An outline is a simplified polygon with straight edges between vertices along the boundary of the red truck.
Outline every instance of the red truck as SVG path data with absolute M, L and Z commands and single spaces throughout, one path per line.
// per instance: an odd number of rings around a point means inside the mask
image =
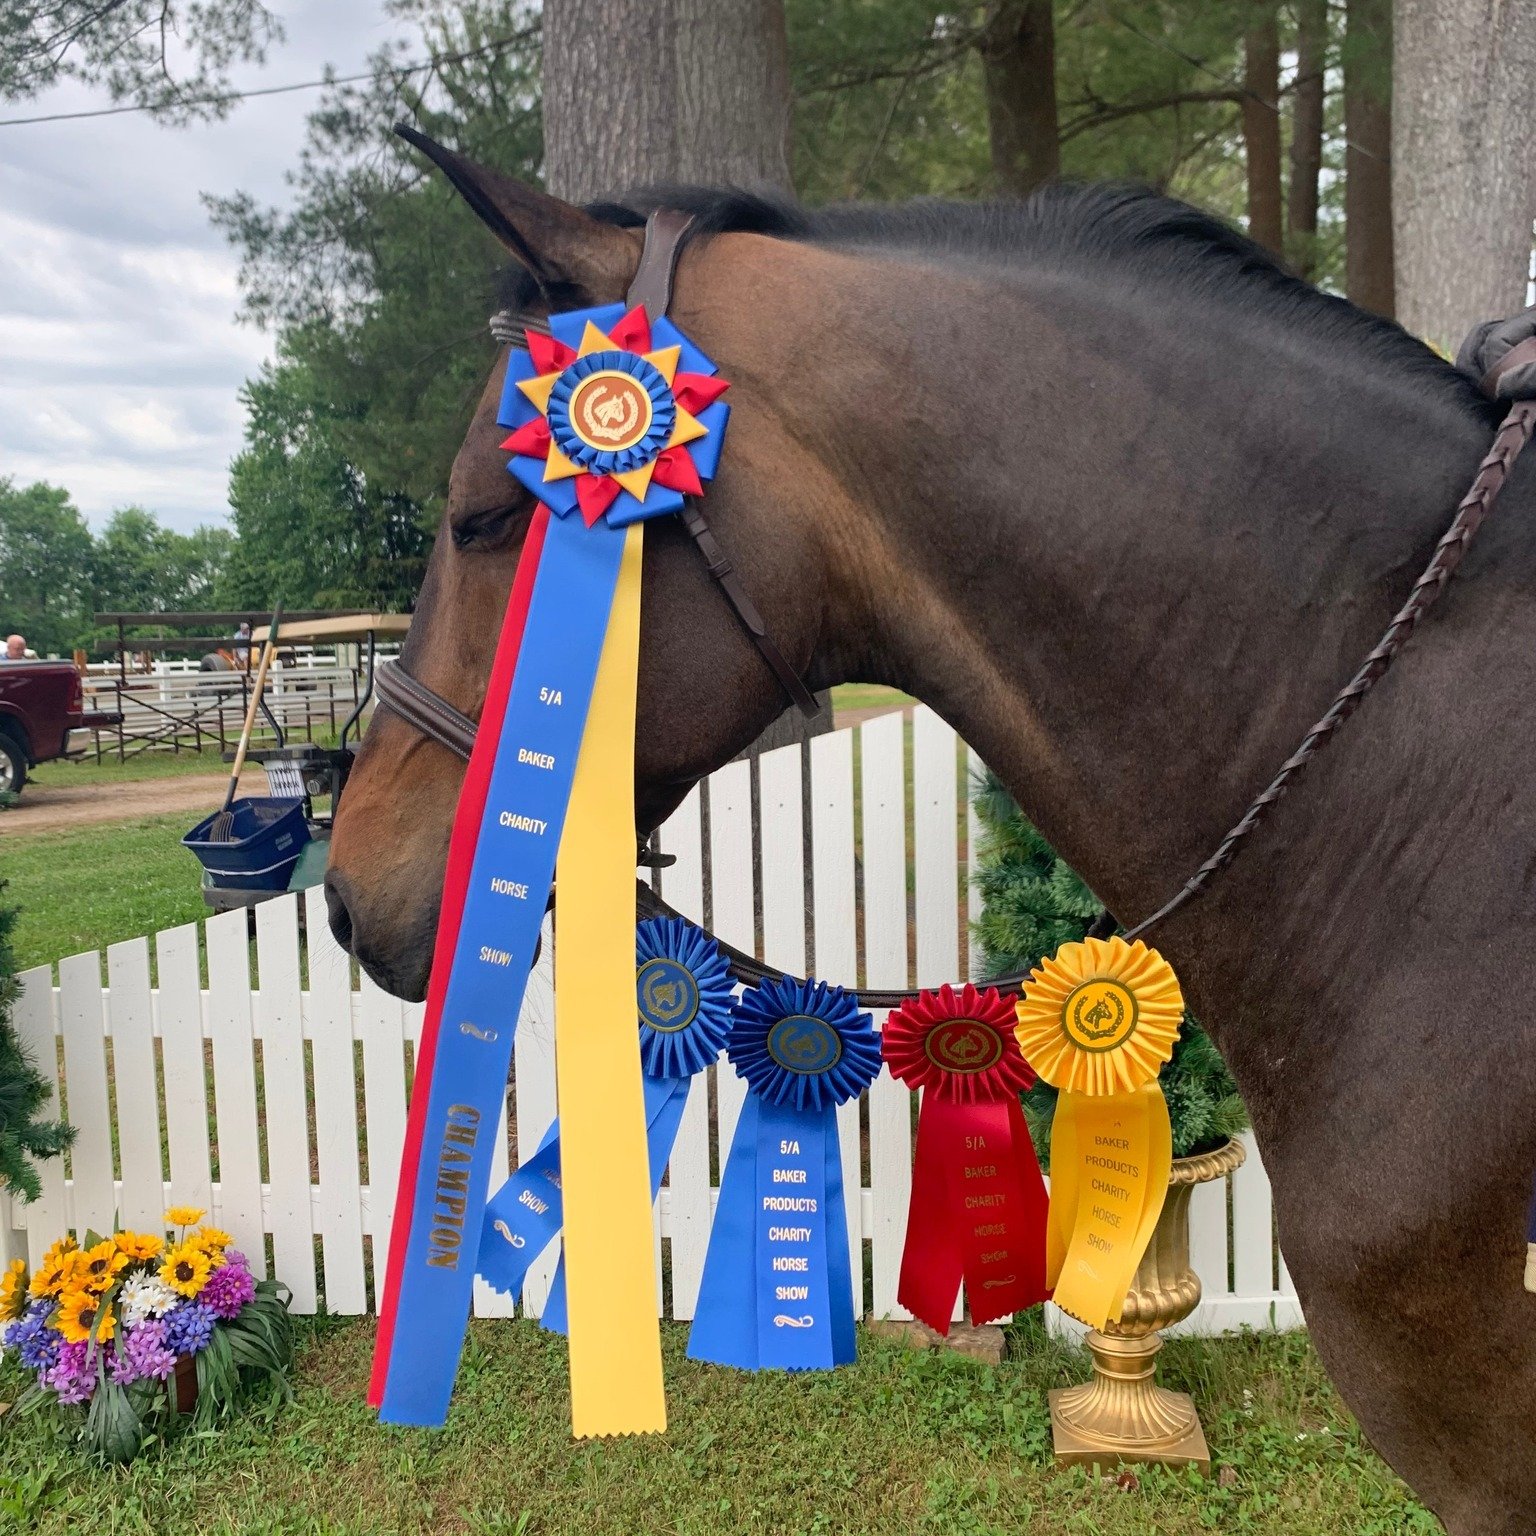
M 19 792 L 30 769 L 38 763 L 67 755 L 70 731 L 115 725 L 121 717 L 113 712 L 85 712 L 81 677 L 72 663 L 65 661 L 28 661 L 10 662 L 0 659 L 0 792 Z

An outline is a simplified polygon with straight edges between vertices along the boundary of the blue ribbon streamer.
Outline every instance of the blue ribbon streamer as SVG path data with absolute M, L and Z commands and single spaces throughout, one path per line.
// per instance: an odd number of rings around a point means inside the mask
M 730 973 L 712 938 L 681 919 L 650 919 L 637 926 L 637 1006 L 640 1028 L 648 1159 L 653 1203 L 658 1194 L 682 1118 L 693 1076 L 716 1059 L 729 1032 L 731 993 Z M 559 1134 L 556 1120 L 531 1158 L 510 1177 L 487 1206 L 478 1273 L 496 1290 L 517 1295 L 533 1262 L 558 1234 L 564 1217 L 559 1181 Z M 563 1334 L 567 1332 L 563 1257 L 541 1319 L 544 1328 Z
M 579 519 L 553 518 L 547 535 L 477 842 L 434 1063 L 409 1244 L 400 1282 L 398 1321 L 380 1412 L 383 1422 L 439 1427 L 444 1423 L 469 1315 L 494 1142 L 505 1093 L 515 1027 L 535 951 L 622 554 L 625 533 L 602 520 L 589 529 Z
M 751 989 L 739 1001 L 728 1053 L 750 1087 L 725 1167 L 687 1353 L 691 1358 L 748 1369 L 826 1369 L 855 1359 L 854 1309 L 836 1106 L 863 1091 L 879 1072 L 879 1048 L 868 1013 L 859 1013 L 852 995 L 824 985 L 783 980 Z

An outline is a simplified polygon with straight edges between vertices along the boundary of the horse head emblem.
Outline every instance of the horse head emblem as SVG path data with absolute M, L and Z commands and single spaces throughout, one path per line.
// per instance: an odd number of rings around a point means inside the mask
M 582 394 L 580 407 L 583 434 L 596 441 L 618 443 L 626 441 L 633 435 L 640 418 L 639 386 L 617 387 L 605 382 L 594 385 Z

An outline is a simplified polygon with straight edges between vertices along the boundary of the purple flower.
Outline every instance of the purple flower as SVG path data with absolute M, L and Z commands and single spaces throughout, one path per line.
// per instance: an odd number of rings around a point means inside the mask
M 146 1320 L 125 1332 L 119 1343 L 118 1351 L 111 1362 L 113 1381 L 123 1385 L 145 1378 L 164 1380 L 174 1372 L 177 1354 L 166 1346 L 166 1325 L 158 1320 Z
M 163 1320 L 166 1347 L 177 1355 L 197 1353 L 206 1348 L 211 1339 L 216 1321 L 215 1313 L 208 1307 L 196 1301 L 188 1301 L 173 1309 Z
M 212 1272 L 199 1294 L 198 1302 L 209 1308 L 217 1317 L 227 1320 L 236 1318 L 244 1307 L 255 1298 L 254 1280 L 242 1256 L 227 1249 L 225 1263 Z
M 96 1362 L 86 1360 L 89 1346 L 86 1341 L 62 1343 L 59 1348 L 57 1362 L 40 1374 L 40 1383 L 56 1392 L 59 1404 L 76 1405 L 89 1401 L 95 1390 L 97 1371 Z
M 33 1302 L 24 1315 L 10 1324 L 5 1333 L 5 1342 L 8 1347 L 17 1350 L 23 1366 L 32 1371 L 42 1371 L 56 1364 L 61 1343 L 60 1335 L 46 1325 L 53 1308 L 51 1301 Z

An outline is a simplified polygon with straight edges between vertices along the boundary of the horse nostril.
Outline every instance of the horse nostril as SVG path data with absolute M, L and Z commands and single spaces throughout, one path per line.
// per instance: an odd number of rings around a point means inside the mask
M 340 890 L 338 876 L 328 872 L 325 879 L 325 888 L 329 925 L 337 943 L 345 951 L 350 951 L 354 932 L 353 921 L 345 899 Z

